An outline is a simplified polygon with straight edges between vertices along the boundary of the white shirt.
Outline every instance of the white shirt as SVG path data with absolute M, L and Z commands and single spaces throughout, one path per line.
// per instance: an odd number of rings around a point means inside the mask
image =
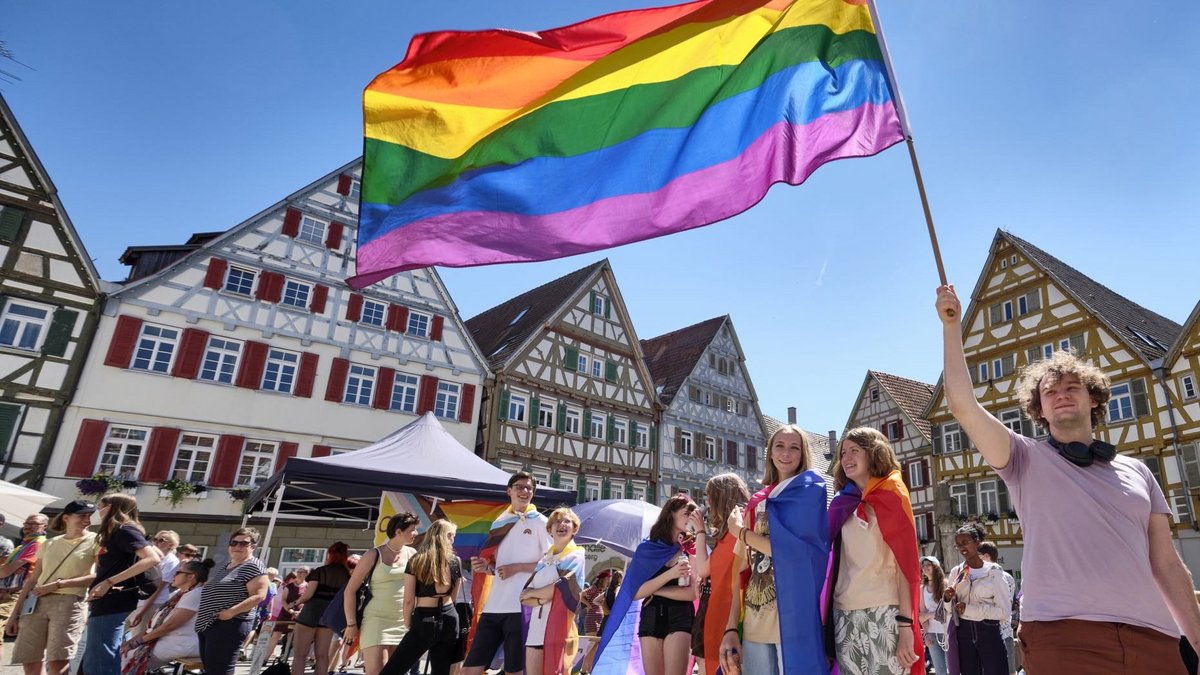
M 552 539 L 546 528 L 547 520 L 545 516 L 532 510 L 528 515 L 520 517 L 499 545 L 496 557 L 496 568 L 515 563 L 537 563 L 552 543 Z M 484 613 L 510 613 L 521 612 L 520 593 L 529 577 L 528 573 L 510 575 L 502 579 L 497 575 L 492 579 L 491 589 L 485 604 Z
M 170 585 L 174 575 L 178 568 L 180 563 L 178 558 L 173 551 L 162 557 L 158 565 L 159 570 L 161 573 L 161 581 L 167 585 L 162 590 L 154 599 L 154 605 L 157 607 L 166 603 L 170 596 L 172 590 Z
M 177 604 L 173 611 L 184 610 L 191 610 L 193 614 L 188 621 L 161 637 L 155 645 L 155 654 L 189 656 L 199 654 L 199 640 L 195 628 L 196 618 L 195 613 L 199 607 L 201 594 L 198 586 L 186 593 Z M 163 617 L 164 622 L 168 617 Z

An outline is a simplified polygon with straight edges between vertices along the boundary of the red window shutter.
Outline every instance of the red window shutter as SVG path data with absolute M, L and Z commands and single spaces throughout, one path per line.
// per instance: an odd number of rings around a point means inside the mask
M 938 534 L 935 528 L 934 516 L 933 513 L 927 513 L 923 515 L 926 521 L 926 532 L 928 533 L 931 540 L 936 541 L 938 537 Z
M 245 441 L 244 437 L 236 435 L 222 435 L 218 442 L 218 447 L 211 474 L 210 484 L 215 487 L 228 487 L 232 486 L 237 475 L 237 471 Z
M 314 445 L 312 451 L 311 457 L 316 458 L 330 456 L 332 450 L 331 446 L 325 445 Z
M 330 222 L 327 231 L 327 235 L 325 243 L 326 247 L 333 250 L 339 249 L 341 245 L 344 231 L 344 224 L 337 222 Z
M 424 374 L 421 378 L 418 399 L 418 406 L 417 413 L 422 414 L 433 411 L 435 406 L 437 389 L 439 380 L 435 377 Z
M 726 463 L 732 465 L 737 465 L 737 460 L 738 442 L 735 440 L 727 440 L 726 449 Z
M 297 455 L 298 449 L 298 444 L 294 442 L 282 442 L 279 447 L 275 468 L 276 472 L 282 469 L 288 459 Z
M 347 175 L 343 174 L 339 175 L 337 189 L 337 193 L 343 195 L 349 195 L 351 184 L 351 177 Z
M 269 346 L 265 343 L 253 341 L 247 341 L 243 348 L 241 362 L 235 380 L 235 386 L 250 389 L 258 389 L 261 385 Z
M 361 320 L 364 302 L 364 298 L 359 294 L 353 292 L 350 296 L 347 307 L 346 317 L 346 321 L 357 322 Z
M 118 318 L 104 363 L 110 366 L 125 368 L 129 367 L 143 322 L 135 317 L 122 315 Z
M 322 285 L 314 285 L 313 292 L 309 307 L 310 311 L 316 314 L 321 314 L 325 311 L 326 303 L 329 291 L 329 287 Z
M 299 228 L 301 220 L 301 213 L 298 209 L 289 208 L 286 212 L 283 226 L 281 232 L 285 235 L 291 237 L 296 237 L 299 232 Z
M 313 391 L 317 367 L 319 360 L 318 355 L 306 352 L 301 354 L 299 370 L 295 388 L 295 395 L 298 397 L 311 398 Z
M 208 288 L 213 289 L 220 289 L 224 282 L 227 264 L 223 259 L 215 258 L 210 258 L 203 285 Z
M 924 485 L 928 487 L 932 486 L 931 474 L 930 459 L 926 458 L 921 460 L 922 468 L 924 479 Z
M 87 478 L 93 476 L 97 463 L 99 454 L 107 431 L 108 423 L 101 420 L 89 419 L 83 419 L 80 428 L 65 474 L 71 477 Z
M 172 376 L 188 379 L 195 379 L 198 374 L 203 358 L 209 336 L 208 332 L 192 328 L 185 328 L 181 337 L 179 352 L 172 369 Z
M 387 329 L 396 332 L 403 332 L 406 330 L 408 317 L 408 309 L 400 305 L 392 304 L 388 306 L 387 323 Z
M 147 455 L 144 459 L 140 479 L 146 482 L 161 482 L 166 480 L 170 474 L 175 453 L 181 433 L 179 429 L 160 427 L 155 427 L 150 434 L 147 447 Z
M 430 333 L 430 339 L 434 341 L 441 341 L 443 337 L 444 317 L 436 314 L 432 319 L 432 323 Z
M 325 400 L 335 402 L 342 402 L 350 363 L 347 359 L 335 358 L 332 366 L 327 385 Z
M 373 408 L 384 410 L 388 410 L 390 406 L 392 390 L 396 373 L 395 369 L 385 367 L 381 367 L 378 371 L 378 375 L 374 392 Z
M 462 384 L 462 393 L 460 397 L 458 421 L 468 423 L 472 422 L 476 386 L 472 384 Z
M 260 300 L 272 302 L 278 301 L 270 299 L 273 293 L 273 280 L 275 273 L 267 271 L 263 271 L 259 276 L 258 284 L 255 289 L 255 297 Z

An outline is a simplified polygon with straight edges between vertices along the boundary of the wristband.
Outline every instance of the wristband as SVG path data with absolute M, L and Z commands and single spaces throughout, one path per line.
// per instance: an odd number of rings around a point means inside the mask
M 737 628 L 729 628 L 725 630 L 724 634 L 727 634 L 731 632 L 737 632 L 740 630 Z
M 913 624 L 912 618 L 898 614 L 894 617 L 898 624 L 902 624 L 910 626 Z

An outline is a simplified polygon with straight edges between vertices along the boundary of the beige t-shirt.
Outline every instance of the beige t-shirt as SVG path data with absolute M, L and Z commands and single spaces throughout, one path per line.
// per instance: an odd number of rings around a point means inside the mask
M 39 554 L 41 569 L 37 585 L 44 585 L 60 579 L 69 579 L 89 575 L 92 571 L 97 552 L 96 533 L 86 531 L 81 538 L 68 539 L 63 535 L 49 539 L 40 547 Z M 56 594 L 83 596 L 88 590 L 84 587 L 69 587 L 56 590 Z
M 743 629 L 745 640 L 761 643 L 776 644 L 780 643 L 780 630 L 773 562 L 772 558 L 750 548 L 747 562 L 751 573 L 750 578 L 745 590 Z M 769 526 L 765 499 L 756 505 L 754 533 L 769 537 Z M 734 554 L 740 558 L 747 559 L 747 547 L 739 540 L 735 545 Z
M 867 504 L 865 508 L 868 519 L 866 524 L 853 515 L 847 519 L 841 530 L 841 548 L 838 579 L 834 594 L 834 608 L 844 611 L 898 605 L 897 576 L 899 572 L 894 556 L 882 536 L 873 508 Z

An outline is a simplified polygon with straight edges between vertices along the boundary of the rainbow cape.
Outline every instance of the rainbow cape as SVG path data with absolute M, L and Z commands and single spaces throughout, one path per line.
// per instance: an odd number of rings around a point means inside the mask
M 833 537 L 833 554 L 829 559 L 829 572 L 825 590 L 826 644 L 830 654 L 834 654 L 832 640 L 834 627 L 833 612 L 833 595 L 836 588 L 840 555 L 840 531 L 851 516 L 866 522 L 868 518 L 865 508 L 868 504 L 873 509 L 883 538 L 908 582 L 913 612 L 917 613 L 921 605 L 919 560 L 916 531 L 909 494 L 898 470 L 894 470 L 884 477 L 871 479 L 864 493 L 851 481 L 834 497 L 829 507 L 829 530 Z M 919 622 L 914 620 L 912 629 L 914 634 L 914 647 L 918 654 L 918 659 L 911 669 L 912 675 L 923 675 L 925 671 L 923 642 Z
M 514 526 L 528 519 L 532 519 L 538 527 L 544 528 L 546 524 L 546 517 L 538 512 L 534 504 L 529 504 L 524 513 L 519 514 L 512 510 L 511 506 L 506 506 L 500 515 L 492 524 L 478 556 L 488 561 L 492 564 L 496 564 L 496 557 L 501 543 Z M 474 610 L 474 618 L 468 637 L 468 648 L 474 636 L 479 619 L 483 612 L 493 583 L 493 575 L 485 573 L 474 573 L 472 577 L 472 599 Z M 525 612 L 527 625 L 528 612 Z
M 866 0 L 699 0 L 681 5 L 620 12 L 537 33 L 502 30 L 428 33 L 414 37 L 402 62 L 377 76 L 364 91 L 364 162 L 355 287 L 367 286 L 396 272 L 437 264 L 454 267 L 558 258 L 688 230 L 733 216 L 755 205 L 775 182 L 802 183 L 817 167 L 832 160 L 873 155 L 904 139 L 895 98 Z
M 597 648 L 592 675 L 639 675 L 643 673 L 637 631 L 642 601 L 633 599 L 638 589 L 674 557 L 679 555 L 682 546 L 645 538 L 636 548 L 612 607 L 609 617 Z
M 456 525 L 457 530 L 454 545 L 456 554 L 464 558 L 479 556 L 484 546 L 493 523 L 508 508 L 508 504 L 482 501 L 457 501 L 455 502 L 442 502 L 439 506 L 444 516 Z
M 557 566 L 559 578 L 555 586 L 550 606 L 543 646 L 543 673 L 529 675 L 569 675 L 563 670 L 564 658 L 569 649 L 573 651 L 572 644 L 577 645 L 578 635 L 575 617 L 579 604 L 581 590 L 579 580 L 584 578 L 586 549 L 572 541 L 560 553 L 554 554 L 552 548 L 536 566 L 530 581 L 535 577 L 540 570 L 550 565 Z
M 733 588 L 732 577 L 735 559 L 734 552 L 735 538 L 727 532 L 718 542 L 709 555 L 709 566 L 711 590 L 706 608 L 704 630 L 705 675 L 716 675 L 720 666 L 718 655 L 732 601 Z

